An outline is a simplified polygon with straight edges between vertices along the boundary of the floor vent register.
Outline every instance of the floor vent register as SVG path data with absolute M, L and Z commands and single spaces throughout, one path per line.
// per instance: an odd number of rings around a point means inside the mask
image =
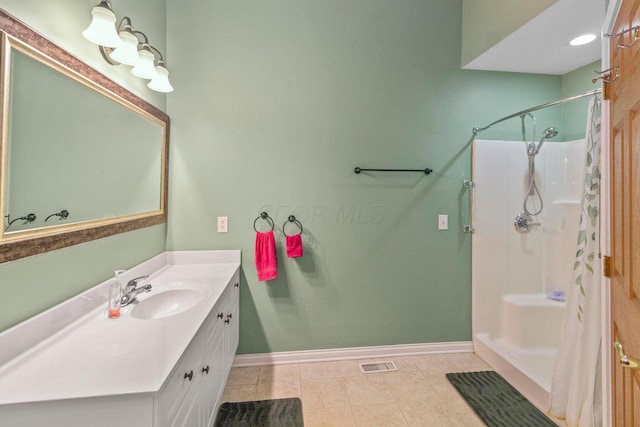
M 375 373 L 396 371 L 399 369 L 395 365 L 393 361 L 385 361 L 381 362 L 360 363 L 359 366 L 362 374 Z

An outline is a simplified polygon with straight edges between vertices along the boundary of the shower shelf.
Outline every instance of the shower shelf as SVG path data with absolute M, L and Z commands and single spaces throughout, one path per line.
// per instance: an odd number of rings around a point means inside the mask
M 552 204 L 557 205 L 577 205 L 581 204 L 581 201 L 579 200 L 556 200 L 552 202 Z

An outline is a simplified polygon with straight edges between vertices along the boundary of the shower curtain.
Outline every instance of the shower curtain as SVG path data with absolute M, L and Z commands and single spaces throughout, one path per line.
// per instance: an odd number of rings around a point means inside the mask
M 569 288 L 567 299 L 567 310 L 555 363 L 550 396 L 550 414 L 566 420 L 568 427 L 601 427 L 602 421 L 600 377 L 601 318 L 599 230 L 600 188 L 600 100 L 595 98 L 590 101 L 586 135 L 586 166 L 582 207 L 574 269 L 574 282 Z

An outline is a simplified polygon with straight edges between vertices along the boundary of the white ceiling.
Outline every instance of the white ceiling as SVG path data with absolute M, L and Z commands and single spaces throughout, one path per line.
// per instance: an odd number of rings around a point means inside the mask
M 606 0 L 558 0 L 557 2 L 500 42 L 469 63 L 464 68 L 469 69 L 562 75 L 600 59 L 601 55 L 600 37 L 606 9 Z M 598 36 L 597 40 L 587 45 L 574 47 L 569 45 L 570 40 L 585 33 L 592 33 Z

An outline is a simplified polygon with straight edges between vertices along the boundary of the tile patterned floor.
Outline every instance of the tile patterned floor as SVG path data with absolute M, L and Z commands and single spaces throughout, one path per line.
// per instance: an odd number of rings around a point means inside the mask
M 480 420 L 446 379 L 445 374 L 451 372 L 490 370 L 489 366 L 473 353 L 459 353 L 342 361 L 277 365 L 237 368 L 232 368 L 223 397 L 223 402 L 257 400 L 291 397 L 299 397 L 302 401 L 305 427 L 354 427 L 358 426 L 375 427 L 413 426 L 464 427 L 481 427 L 485 424 Z M 398 368 L 396 372 L 364 374 L 360 372 L 358 363 L 393 360 Z

